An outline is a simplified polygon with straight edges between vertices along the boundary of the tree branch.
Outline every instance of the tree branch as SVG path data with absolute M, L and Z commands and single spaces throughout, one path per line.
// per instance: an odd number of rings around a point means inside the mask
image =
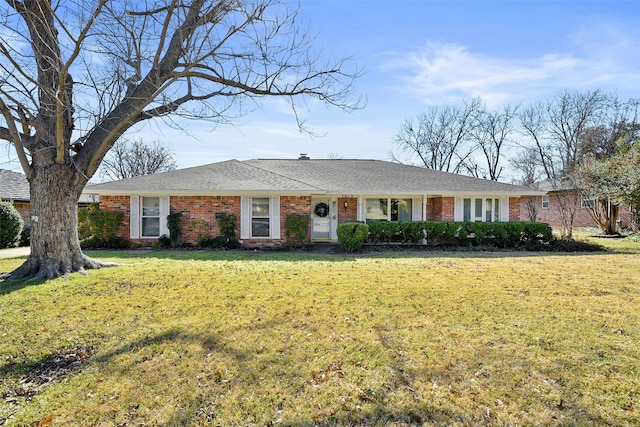
M 22 141 L 23 136 L 29 137 L 20 133 L 15 126 L 15 123 L 9 109 L 2 98 L 0 98 L 0 112 L 4 117 L 7 124 L 8 128 L 0 128 L 0 138 L 11 141 L 15 148 L 21 165 L 28 179 L 31 180 L 33 176 L 34 171 L 29 162 L 26 156 L 24 145 Z

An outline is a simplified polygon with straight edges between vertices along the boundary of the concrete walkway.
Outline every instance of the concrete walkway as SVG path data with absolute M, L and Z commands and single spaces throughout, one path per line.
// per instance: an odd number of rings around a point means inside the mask
M 24 256 L 28 256 L 30 253 L 30 247 L 20 247 L 16 248 L 0 249 L 0 258 L 11 258 Z

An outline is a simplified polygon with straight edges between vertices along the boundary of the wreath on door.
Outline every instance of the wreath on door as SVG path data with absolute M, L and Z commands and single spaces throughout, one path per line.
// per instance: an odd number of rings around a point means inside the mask
M 320 203 L 319 203 L 315 206 L 314 211 L 315 215 L 316 215 L 323 218 L 327 216 L 329 212 L 329 207 L 326 203 L 322 202 Z

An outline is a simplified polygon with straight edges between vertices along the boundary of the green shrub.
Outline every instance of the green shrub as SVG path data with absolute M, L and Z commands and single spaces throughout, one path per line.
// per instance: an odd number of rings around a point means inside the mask
M 206 239 L 202 242 L 204 243 L 203 247 L 218 247 L 228 249 L 234 249 L 240 247 L 240 245 L 236 236 L 237 224 L 237 220 L 235 214 L 224 212 L 215 213 L 215 217 L 218 224 L 218 228 L 220 232 L 220 238 L 214 238 L 215 245 L 221 244 L 218 246 L 207 246 L 211 244 L 210 239 Z
M 206 221 L 202 221 L 196 220 L 197 221 L 192 221 L 191 226 L 196 233 L 196 237 L 197 245 L 204 248 L 203 242 L 212 237 L 209 232 L 210 228 L 210 224 Z
M 399 240 L 402 234 L 401 232 L 400 223 L 393 221 L 376 221 L 368 224 L 370 236 L 369 237 L 374 243 L 383 242 L 390 242 Z
M 24 221 L 15 207 L 10 202 L 0 202 L 0 249 L 15 246 L 20 242 L 20 236 L 24 225 Z
M 289 214 L 285 220 L 285 239 L 287 244 L 294 246 L 304 244 L 307 238 L 309 227 L 309 215 L 303 214 Z
M 404 221 L 402 222 L 376 222 L 369 224 L 370 235 L 368 239 L 369 243 L 388 242 L 393 241 L 416 244 L 420 242 L 426 237 L 427 244 L 432 245 L 444 244 L 449 245 L 490 245 L 500 247 L 516 247 L 531 243 L 547 244 L 553 240 L 552 228 L 547 223 L 527 222 L 462 222 Z
M 182 212 L 172 212 L 167 217 L 167 226 L 169 230 L 170 234 L 170 242 L 172 246 L 177 246 L 180 237 L 182 233 L 180 226 L 182 214 Z
M 236 222 L 236 216 L 233 214 L 225 212 L 220 212 L 215 215 L 221 236 L 228 238 L 236 238 L 237 223 Z
M 361 223 L 346 222 L 338 225 L 337 230 L 339 245 L 343 251 L 351 252 L 359 250 L 367 240 L 369 233 L 369 228 L 367 224 Z
M 172 239 L 165 234 L 162 234 L 158 239 L 158 243 L 160 247 L 161 248 L 166 249 L 171 248 L 172 244 Z
M 121 226 L 124 218 L 124 213 L 119 211 L 107 211 L 98 209 L 96 204 L 87 208 L 79 209 L 78 214 L 78 230 L 81 246 L 86 249 L 93 248 L 123 248 L 128 247 L 128 243 L 122 240 L 118 235 Z
M 24 247 L 30 246 L 30 236 L 31 228 L 25 225 L 21 233 L 20 238 L 19 246 Z
M 229 238 L 222 236 L 215 237 L 210 237 L 199 240 L 198 246 L 202 248 L 217 249 L 239 249 L 241 246 L 238 240 L 234 238 Z

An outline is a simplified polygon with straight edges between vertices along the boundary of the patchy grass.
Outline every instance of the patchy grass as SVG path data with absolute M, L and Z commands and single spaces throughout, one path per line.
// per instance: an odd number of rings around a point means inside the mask
M 128 426 L 151 425 L 462 425 L 637 425 L 640 418 L 640 262 L 636 248 L 596 254 L 548 254 L 517 252 L 452 252 L 380 253 L 367 256 L 321 256 L 305 253 L 100 253 L 100 258 L 126 265 L 36 284 L 0 284 L 0 424 Z M 20 259 L 0 260 L 0 272 L 17 267 Z

